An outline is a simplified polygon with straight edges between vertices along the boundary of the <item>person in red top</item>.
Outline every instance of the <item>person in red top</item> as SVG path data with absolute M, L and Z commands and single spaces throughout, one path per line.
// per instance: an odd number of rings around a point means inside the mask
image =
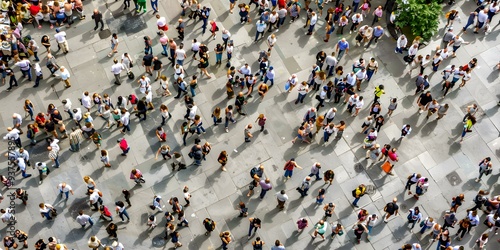
M 279 8 L 285 8 L 286 6 L 286 1 L 284 0 L 278 0 L 278 4 Z
M 212 36 L 215 41 L 216 37 L 216 31 L 218 31 L 218 28 L 216 23 L 215 20 L 211 20 L 213 21 L 210 21 L 211 28 L 210 29 L 211 33 L 212 33 L 210 37 L 209 36 L 209 40 Z
M 35 121 L 37 124 L 39 128 L 44 128 L 47 121 L 45 117 L 45 114 L 43 113 L 38 113 L 35 119 Z
M 34 16 L 35 16 L 40 12 L 41 8 L 41 3 L 40 1 L 38 5 L 33 5 L 35 4 L 30 5 L 29 10 L 31 15 Z
M 125 156 L 126 156 L 130 149 L 130 148 L 126 140 L 124 139 L 126 138 L 120 138 L 122 139 L 118 139 L 119 146 L 123 153 L 120 155 Z
M 110 222 L 111 221 L 113 220 L 112 215 L 107 206 L 101 205 L 99 208 L 100 214 L 101 212 L 100 218 L 103 219 L 107 220 L 109 218 Z

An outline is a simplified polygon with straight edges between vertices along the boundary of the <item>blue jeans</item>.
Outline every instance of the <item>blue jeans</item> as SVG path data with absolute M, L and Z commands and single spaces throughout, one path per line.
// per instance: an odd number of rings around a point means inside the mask
M 353 6 L 352 11 L 353 9 L 353 13 L 357 13 L 356 12 L 358 9 L 360 1 L 357 2 L 357 3 L 353 1 L 353 4 L 350 6 Z
M 396 51 L 401 54 L 403 53 L 403 48 L 400 48 L 396 47 L 395 50 Z
M 420 233 L 422 234 L 429 228 L 431 227 L 428 227 L 428 226 L 424 224 L 425 225 L 421 228 Z
M 202 34 L 204 34 L 206 30 L 207 24 L 207 18 L 202 18 L 203 23 L 202 28 Z
M 69 197 L 69 191 L 65 192 L 64 192 L 60 190 L 60 194 L 63 194 L 64 193 L 67 200 Z
M 163 50 L 162 54 L 168 57 L 168 54 L 167 49 L 168 45 L 162 45 Z
M 195 88 L 191 86 L 190 87 L 191 95 L 194 97 L 196 95 L 195 90 Z
M 262 38 L 264 36 L 264 32 L 262 32 L 256 31 L 255 43 L 258 39 L 259 37 L 260 34 Z
M 340 61 L 345 51 L 346 50 L 339 50 L 338 55 L 338 59 L 337 57 L 338 61 Z
M 374 70 L 369 70 L 368 68 L 367 73 L 367 81 L 370 81 L 371 78 L 375 72 Z
M 70 147 L 72 151 L 77 152 L 75 151 L 79 151 L 80 147 L 80 144 L 79 143 L 75 144 L 71 144 L 70 142 Z
M 277 28 L 278 28 L 284 24 L 285 20 L 286 17 L 282 17 L 284 18 L 279 18 L 279 19 L 277 23 Z
M 37 74 L 35 81 L 35 86 L 34 84 L 35 87 L 39 86 L 40 80 L 42 79 L 42 75 L 38 76 Z
M 125 215 L 125 218 L 126 216 L 128 220 L 130 220 L 129 216 L 125 208 L 122 213 L 121 211 L 119 214 L 119 216 L 122 220 L 123 222 L 124 220 L 123 216 Z
M 94 223 L 90 217 L 88 220 L 88 222 L 92 227 L 94 224 Z M 84 226 L 86 225 L 82 225 L 82 228 L 86 227 Z
M 355 198 L 352 204 L 356 206 L 360 199 L 360 196 L 359 198 Z
M 52 218 L 50 215 L 50 212 L 45 212 L 47 213 L 42 213 L 43 217 L 44 216 L 49 220 L 53 219 Z
M 232 57 L 232 53 L 227 53 L 227 57 L 229 61 Z
M 122 132 L 129 131 L 130 131 L 130 126 L 128 123 L 127 125 L 123 125 L 123 127 Z
M 236 121 L 232 118 L 227 118 L 226 116 L 225 121 L 225 126 L 227 129 L 229 122 L 230 121 L 234 123 Z
M 328 142 L 329 138 L 331 135 L 331 134 L 326 131 L 324 131 L 324 142 Z
M 61 165 L 60 164 L 59 162 L 58 155 L 54 161 L 54 165 L 56 165 L 53 167 L 57 168 Z
M 259 197 L 262 199 L 263 199 L 268 190 L 266 189 L 261 189 L 261 193 Z
M 271 84 L 269 85 L 272 86 L 273 86 L 274 82 L 274 79 L 269 79 L 266 75 L 264 78 L 264 83 L 265 83 L 269 80 Z
M 178 65 L 183 66 L 183 61 L 185 60 L 176 60 L 177 64 L 180 64 Z
M 26 75 L 28 76 L 28 80 L 31 81 L 32 79 L 31 68 L 27 70 L 21 70 L 23 77 L 27 76 Z
M 216 63 L 220 63 L 222 60 L 222 53 L 216 53 Z
M 200 123 L 196 128 L 197 135 L 198 134 L 202 133 L 201 132 L 205 133 L 206 131 L 202 125 L 202 123 Z
M 153 0 L 155 1 L 151 0 L 151 5 L 155 13 L 156 12 L 158 11 L 158 0 Z
M 254 234 L 256 232 L 258 228 L 253 226 L 255 225 L 252 223 L 251 223 L 249 227 L 249 231 L 248 236 L 250 237 L 252 233 L 252 230 L 254 230 Z
M 301 102 L 301 104 L 306 96 L 306 94 L 303 95 L 299 94 L 298 93 L 298 97 L 295 103 Z
M 321 180 L 321 179 L 319 175 L 319 170 L 318 173 L 314 174 L 312 173 L 308 175 L 309 177 L 316 176 L 316 180 Z
M 326 76 L 330 76 L 334 74 L 333 73 L 334 67 L 329 65 L 327 65 L 326 68 L 327 72 L 328 70 L 328 75 Z
M 373 226 L 371 226 L 367 225 L 368 233 L 368 235 L 370 235 L 372 230 Z
M 315 25 L 310 25 L 308 31 L 310 33 L 312 33 L 313 29 L 314 29 Z
M 293 170 L 285 170 L 284 177 L 292 177 L 293 173 Z
M 27 178 L 31 176 L 31 174 L 26 174 L 26 170 L 23 170 L 22 172 L 22 176 L 23 178 Z

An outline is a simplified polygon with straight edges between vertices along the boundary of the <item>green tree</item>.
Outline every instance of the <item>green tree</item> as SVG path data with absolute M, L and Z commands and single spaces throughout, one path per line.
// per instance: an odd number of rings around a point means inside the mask
M 425 40 L 429 40 L 432 36 L 438 29 L 439 19 L 440 14 L 442 13 L 442 9 L 440 5 L 436 0 L 428 1 L 430 0 L 397 0 L 398 7 L 395 12 L 396 18 L 396 25 L 402 28 L 409 27 L 414 36 L 421 36 Z

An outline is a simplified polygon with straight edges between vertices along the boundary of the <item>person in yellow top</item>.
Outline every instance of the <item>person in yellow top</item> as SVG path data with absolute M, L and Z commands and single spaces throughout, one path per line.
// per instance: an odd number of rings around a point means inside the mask
M 352 194 L 355 199 L 354 200 L 352 204 L 355 208 L 360 207 L 357 204 L 360 198 L 365 194 L 366 190 L 366 186 L 364 184 L 360 184 L 357 188 L 352 191 Z
M 465 123 L 464 121 L 463 131 L 462 131 L 460 143 L 462 143 L 465 135 L 466 135 L 467 132 L 472 132 L 472 130 L 471 130 L 473 126 L 476 122 L 476 118 L 474 116 L 470 115 L 468 116 L 467 117 Z
M 374 103 L 377 102 L 380 97 L 384 94 L 385 94 L 384 87 L 385 86 L 381 84 L 381 85 L 375 87 L 374 94 L 375 95 L 374 99 Z

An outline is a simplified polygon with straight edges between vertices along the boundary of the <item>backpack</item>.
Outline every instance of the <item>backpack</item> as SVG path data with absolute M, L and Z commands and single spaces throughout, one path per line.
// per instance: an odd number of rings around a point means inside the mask
M 135 77 L 134 73 L 131 71 L 129 71 L 127 75 L 129 79 L 133 80 Z
M 339 94 L 344 92 L 345 88 L 345 84 L 340 84 L 341 83 L 337 84 L 336 90 L 335 88 L 336 93 L 340 93 Z
M 253 178 L 255 178 L 253 177 L 257 174 L 258 170 L 258 167 L 253 167 L 250 172 L 250 177 Z

